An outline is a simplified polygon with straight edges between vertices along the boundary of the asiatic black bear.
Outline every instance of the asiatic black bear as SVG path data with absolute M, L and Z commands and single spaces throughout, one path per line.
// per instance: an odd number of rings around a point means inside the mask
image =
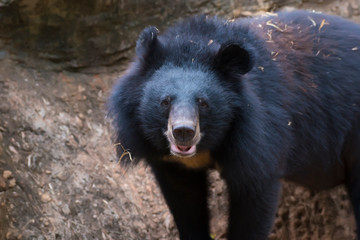
M 283 12 L 256 18 L 228 21 L 215 17 L 197 16 L 181 22 L 160 35 L 155 27 L 148 27 L 141 34 L 137 42 L 135 61 L 115 87 L 109 101 L 110 112 L 116 132 L 119 155 L 124 163 L 137 162 L 143 158 L 151 166 L 176 223 L 181 239 L 210 240 L 207 201 L 207 169 L 214 168 L 219 170 L 228 187 L 230 207 L 229 216 L 228 239 L 266 239 L 272 227 L 281 187 L 280 179 L 292 181 L 316 190 L 326 189 L 345 183 L 352 202 L 357 223 L 358 235 L 360 230 L 360 26 L 338 17 L 304 11 L 295 11 L 288 13 Z

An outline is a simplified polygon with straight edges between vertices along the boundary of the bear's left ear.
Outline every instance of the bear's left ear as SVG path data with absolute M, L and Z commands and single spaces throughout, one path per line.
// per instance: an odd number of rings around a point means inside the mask
M 215 58 L 216 64 L 217 69 L 224 74 L 227 75 L 235 73 L 236 74 L 245 74 L 250 71 L 253 67 L 254 63 L 253 57 L 249 51 L 248 51 L 240 45 L 236 43 L 226 44 L 221 46 Z
M 140 35 L 136 43 L 136 55 L 141 58 L 145 59 L 154 52 L 155 49 L 159 43 L 157 36 L 158 32 L 159 32 L 157 28 L 153 26 L 152 26 L 145 28 Z

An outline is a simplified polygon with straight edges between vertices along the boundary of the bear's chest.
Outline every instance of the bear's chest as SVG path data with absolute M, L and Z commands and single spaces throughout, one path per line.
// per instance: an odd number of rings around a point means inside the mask
M 188 168 L 193 169 L 208 168 L 213 166 L 215 164 L 214 163 L 213 159 L 212 159 L 209 151 L 203 151 L 205 152 L 201 152 L 192 157 L 187 158 L 183 158 L 172 155 L 168 155 L 163 158 L 164 161 L 177 162 L 182 164 Z

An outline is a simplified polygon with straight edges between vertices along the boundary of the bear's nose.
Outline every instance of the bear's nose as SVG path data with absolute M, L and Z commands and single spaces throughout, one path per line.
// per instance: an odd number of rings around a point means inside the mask
M 195 135 L 195 127 L 186 125 L 179 125 L 174 127 L 173 128 L 173 135 L 176 140 L 180 142 L 185 142 L 189 141 L 193 139 Z

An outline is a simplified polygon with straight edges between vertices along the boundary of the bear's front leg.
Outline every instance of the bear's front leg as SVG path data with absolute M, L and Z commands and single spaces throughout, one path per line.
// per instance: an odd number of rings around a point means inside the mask
M 277 204 L 279 196 L 280 187 L 281 185 L 278 180 L 256 178 L 256 180 L 252 179 L 246 179 L 240 180 L 229 175 L 225 177 L 225 181 L 227 182 L 229 194 L 229 205 L 230 203 L 229 216 L 228 240 L 250 239 L 253 240 L 266 240 L 272 228 L 277 208 Z
M 208 190 L 207 181 L 207 175 L 205 170 L 191 170 L 174 163 L 159 162 L 150 164 L 157 180 L 160 186 L 161 190 L 173 216 L 178 229 L 181 240 L 211 240 L 209 232 L 209 217 L 207 203 Z

